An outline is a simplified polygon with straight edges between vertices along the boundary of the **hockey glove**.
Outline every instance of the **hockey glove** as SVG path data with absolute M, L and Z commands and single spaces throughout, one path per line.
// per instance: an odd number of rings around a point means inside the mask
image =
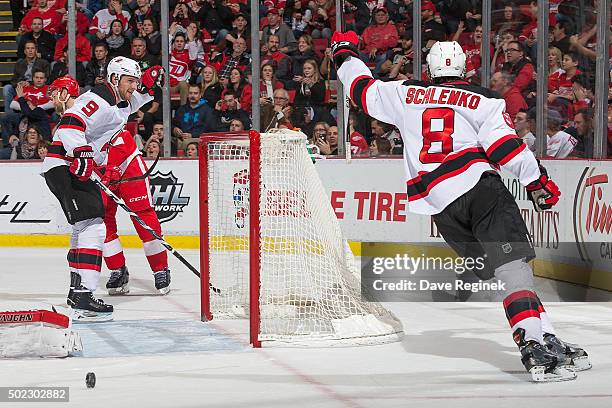
M 546 169 L 540 165 L 541 174 L 540 177 L 526 186 L 527 193 L 528 197 L 532 202 L 536 211 L 540 212 L 552 208 L 559 200 L 561 193 L 556 183 L 549 179 Z
M 93 159 L 94 155 L 92 147 L 88 145 L 84 145 L 86 146 L 81 146 L 74 149 L 73 152 L 74 159 L 69 167 L 69 171 L 75 175 L 80 181 L 85 181 L 89 179 L 93 171 L 95 163 Z
M 121 179 L 122 176 L 120 168 L 116 166 L 106 166 L 102 178 L 102 182 L 105 186 L 109 187 L 117 181 Z
M 165 72 L 162 66 L 157 65 L 149 68 L 144 72 L 141 81 L 139 88 L 139 92 L 143 94 L 147 93 L 152 96 L 153 96 L 155 92 L 153 88 L 157 87 L 162 88 L 165 84 Z
M 331 39 L 331 50 L 334 63 L 337 70 L 341 65 L 349 56 L 358 57 L 359 53 L 357 48 L 359 40 L 356 33 L 353 31 L 349 31 L 345 33 L 335 31 Z

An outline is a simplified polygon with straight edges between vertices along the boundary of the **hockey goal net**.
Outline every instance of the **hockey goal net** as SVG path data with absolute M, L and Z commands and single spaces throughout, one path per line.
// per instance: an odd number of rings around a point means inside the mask
M 201 293 L 202 320 L 225 318 L 250 318 L 250 339 L 253 346 L 286 343 L 297 345 L 377 344 L 399 339 L 402 333 L 401 322 L 379 304 L 362 300 L 359 276 L 351 250 L 343 239 L 339 225 L 307 149 L 305 134 L 296 131 L 280 130 L 275 132 L 260 134 L 256 132 L 203 135 L 200 143 Z

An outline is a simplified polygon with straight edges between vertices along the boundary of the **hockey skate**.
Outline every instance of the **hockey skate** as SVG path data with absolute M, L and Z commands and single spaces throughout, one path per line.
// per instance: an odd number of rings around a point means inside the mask
M 527 371 L 531 374 L 533 382 L 550 382 L 574 380 L 577 376 L 573 370 L 567 368 L 571 364 L 571 360 L 560 356 L 552 352 L 545 346 L 533 340 L 525 341 L 524 337 L 525 333 L 524 329 L 519 328 L 515 331 L 513 336 L 515 341 L 519 347 L 521 354 L 521 360 Z
M 128 270 L 126 266 L 123 266 L 119 269 L 112 271 L 106 286 L 109 295 L 120 295 L 129 293 L 129 274 Z
M 71 290 L 66 303 L 73 309 L 73 320 L 75 323 L 82 322 L 102 322 L 112 320 L 113 306 L 105 304 L 102 300 L 96 299 L 90 290 L 81 285 L 81 278 L 77 273 L 71 272 Z
M 163 295 L 164 295 L 170 292 L 170 270 L 167 268 L 161 271 L 155 272 L 154 271 L 155 288 Z
M 548 349 L 553 353 L 570 359 L 570 363 L 568 369 L 576 371 L 583 371 L 592 368 L 592 365 L 589 359 L 587 352 L 575 344 L 565 342 L 561 340 L 553 334 L 545 333 L 544 336 L 544 341 Z

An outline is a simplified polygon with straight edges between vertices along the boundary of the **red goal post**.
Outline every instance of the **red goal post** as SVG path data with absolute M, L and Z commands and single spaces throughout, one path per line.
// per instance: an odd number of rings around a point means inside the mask
M 277 344 L 298 345 L 374 344 L 398 340 L 402 334 L 401 323 L 378 303 L 362 300 L 359 276 L 348 244 L 343 240 L 339 225 L 306 146 L 306 137 L 302 132 L 279 130 L 261 134 L 256 131 L 202 135 L 199 154 L 200 198 L 201 319 L 206 322 L 215 318 L 249 318 L 250 340 L 254 347 Z M 219 289 L 220 293 L 214 292 L 209 285 Z

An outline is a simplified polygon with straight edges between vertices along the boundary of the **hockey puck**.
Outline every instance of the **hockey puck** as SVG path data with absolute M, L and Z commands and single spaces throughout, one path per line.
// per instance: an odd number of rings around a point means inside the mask
M 96 378 L 95 373 L 91 372 L 88 372 L 86 376 L 86 382 L 87 388 L 94 388 L 96 383 Z

